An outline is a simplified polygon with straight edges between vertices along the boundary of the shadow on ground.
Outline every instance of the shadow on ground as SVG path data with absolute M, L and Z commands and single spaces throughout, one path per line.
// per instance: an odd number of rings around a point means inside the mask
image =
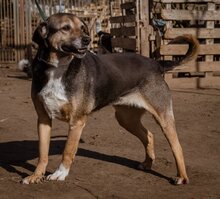
M 22 178 L 27 176 L 27 173 L 22 172 L 16 169 L 16 165 L 32 172 L 34 171 L 36 166 L 29 163 L 28 161 L 34 159 L 38 157 L 38 141 L 28 140 L 23 141 L 14 141 L 10 142 L 0 143 L 0 166 L 7 171 L 11 173 L 16 173 L 22 177 Z M 126 158 L 118 156 L 110 155 L 90 150 L 81 148 L 79 148 L 77 154 L 79 156 L 90 158 L 94 159 L 113 163 L 128 167 L 133 169 L 137 169 L 139 162 Z M 59 140 L 51 140 L 50 146 L 50 150 L 49 155 L 55 155 L 62 154 L 63 149 L 65 144 L 65 140 Z M 170 178 L 152 170 L 147 172 L 158 177 L 165 179 L 172 183 L 172 181 Z M 47 176 L 50 173 L 46 173 Z

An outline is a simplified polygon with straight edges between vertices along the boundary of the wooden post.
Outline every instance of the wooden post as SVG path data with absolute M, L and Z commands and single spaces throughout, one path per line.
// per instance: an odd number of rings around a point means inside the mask
M 29 60 L 32 60 L 32 55 L 33 57 L 32 52 L 32 22 L 31 17 L 32 15 L 30 7 L 31 7 L 31 0 L 30 2 L 29 0 L 25 2 L 26 16 L 25 14 L 26 35 L 26 39 L 25 43 L 27 47 L 27 57 L 25 57 Z
M 172 28 L 173 24 L 172 26 L 172 21 L 167 21 L 166 24 L 166 28 L 167 30 Z M 167 60 L 172 60 L 172 56 L 164 56 L 164 59 Z M 171 4 L 169 3 L 170 4 L 166 4 L 166 8 L 167 10 L 171 10 Z M 164 43 L 165 45 L 169 43 L 169 40 L 164 40 Z
M 149 39 L 150 31 L 151 31 L 149 27 L 149 0 L 140 0 L 139 6 L 140 18 L 140 23 L 142 23 L 138 26 L 140 26 L 140 53 L 144 56 L 150 57 L 150 44 Z
M 209 29 L 214 29 L 215 22 L 213 21 L 207 21 L 206 24 L 206 28 Z M 214 11 L 215 9 L 215 3 L 207 3 L 208 5 L 208 11 Z M 205 60 L 208 61 L 214 61 L 213 58 L 214 58 L 213 55 L 206 55 Z M 214 39 L 212 38 L 208 39 L 206 39 L 206 44 L 214 44 Z
M 140 7 L 140 2 L 141 4 L 140 0 L 137 0 L 136 3 L 136 14 L 135 12 L 136 18 L 136 28 L 135 32 L 136 36 L 136 41 L 137 53 L 138 51 L 141 55 L 141 27 L 140 12 L 141 12 Z
M 25 26 L 24 28 L 25 24 L 24 19 L 25 13 L 24 0 L 20 0 L 20 11 L 19 9 L 20 13 L 19 12 L 20 20 L 20 42 L 21 40 L 20 45 L 20 59 L 23 59 L 25 56 L 25 50 L 24 52 L 25 48 L 24 50 L 25 44 Z
M 13 11 L 14 28 L 14 43 L 16 48 L 18 46 L 19 42 L 19 36 L 18 38 L 19 32 L 19 18 L 17 17 L 18 15 L 18 5 L 19 5 L 17 0 L 13 0 L 13 9 L 14 13 Z M 19 56 L 18 49 L 15 48 L 15 62 L 17 62 L 19 58 Z

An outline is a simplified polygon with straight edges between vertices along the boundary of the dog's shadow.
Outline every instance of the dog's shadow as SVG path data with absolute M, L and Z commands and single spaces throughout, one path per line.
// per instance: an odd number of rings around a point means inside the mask
M 36 166 L 31 164 L 27 161 L 34 159 L 38 157 L 38 141 L 28 140 L 22 141 L 14 141 L 10 142 L 0 143 L 0 166 L 9 172 L 18 174 L 22 177 L 26 177 L 27 173 L 19 171 L 16 167 L 21 167 L 32 172 L 34 171 Z M 105 161 L 121 165 L 134 169 L 137 169 L 139 162 L 126 158 L 118 156 L 114 156 L 105 154 L 87 149 L 79 148 L 77 154 L 79 156 L 90 158 L 98 160 Z M 65 140 L 58 139 L 54 140 L 52 138 L 50 145 L 50 150 L 49 155 L 53 155 L 62 154 L 63 149 L 65 144 Z M 159 177 L 165 179 L 172 183 L 172 179 L 159 173 L 155 171 L 151 170 L 146 172 Z M 50 173 L 46 173 L 46 175 L 48 174 Z

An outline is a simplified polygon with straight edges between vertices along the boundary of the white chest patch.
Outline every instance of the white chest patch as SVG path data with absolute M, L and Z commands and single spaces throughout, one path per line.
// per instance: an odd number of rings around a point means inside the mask
M 45 108 L 50 118 L 62 118 L 62 116 L 60 110 L 61 107 L 68 102 L 68 100 L 66 96 L 66 92 L 65 91 L 64 86 L 62 83 L 61 78 L 55 79 L 53 78 L 53 74 L 51 74 L 50 79 L 44 88 L 41 90 L 40 94 L 39 94 L 41 98 Z

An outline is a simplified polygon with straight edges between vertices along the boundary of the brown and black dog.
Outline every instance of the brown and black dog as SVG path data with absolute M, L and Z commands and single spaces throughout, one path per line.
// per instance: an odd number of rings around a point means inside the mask
M 171 147 L 177 166 L 177 175 L 176 184 L 185 184 L 189 182 L 186 171 L 182 149 L 179 142 L 176 131 L 172 105 L 171 93 L 162 76 L 164 71 L 170 70 L 184 62 L 195 58 L 198 48 L 198 41 L 189 35 L 182 36 L 175 39 L 173 43 L 180 41 L 185 42 L 189 44 L 189 48 L 186 54 L 182 60 L 178 62 L 159 62 L 134 53 L 127 53 L 96 55 L 87 50 L 90 42 L 90 39 L 86 25 L 78 18 L 71 14 L 56 14 L 51 16 L 44 22 L 39 25 L 33 36 L 33 41 L 39 45 L 38 51 L 32 65 L 33 78 L 32 85 L 32 98 L 38 117 L 39 151 L 39 159 L 37 167 L 33 174 L 23 179 L 23 184 L 37 183 L 43 180 L 48 162 L 48 155 L 51 131 L 52 119 L 56 118 L 68 122 L 69 126 L 68 138 L 64 150 L 61 163 L 55 172 L 47 177 L 48 180 L 64 180 L 67 176 L 75 156 L 82 131 L 85 125 L 87 116 L 91 113 L 107 105 L 113 105 L 115 108 L 115 116 L 120 125 L 140 139 L 146 151 L 146 158 L 144 162 L 139 165 L 140 169 L 146 170 L 150 169 L 155 159 L 153 134 L 141 124 L 141 117 L 147 110 L 152 114 L 160 125 Z

